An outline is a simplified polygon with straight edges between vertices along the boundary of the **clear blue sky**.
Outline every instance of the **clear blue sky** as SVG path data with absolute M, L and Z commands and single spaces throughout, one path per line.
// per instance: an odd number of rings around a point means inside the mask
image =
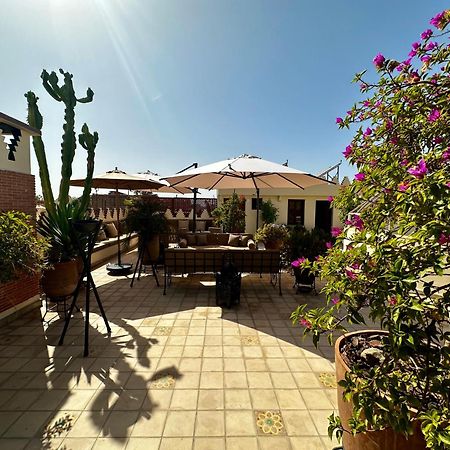
M 40 84 L 41 69 L 56 70 L 61 67 L 72 73 L 80 97 L 89 85 L 95 92 L 94 103 L 78 106 L 76 119 L 79 128 L 84 121 L 101 135 L 96 160 L 96 174 L 117 167 L 130 173 L 149 169 L 168 176 L 195 161 L 204 164 L 243 153 L 255 154 L 277 162 L 288 160 L 292 167 L 315 173 L 339 161 L 351 134 L 337 129 L 334 117 L 344 114 L 358 97 L 358 88 L 350 82 L 355 72 L 372 66 L 372 57 L 380 51 L 388 57 L 406 58 L 410 45 L 427 26 L 430 18 L 447 5 L 442 1 L 396 0 L 359 1 L 211 0 L 0 0 L 3 12 L 0 17 L 1 89 L 0 110 L 21 120 L 26 120 L 26 101 L 23 95 L 30 88 L 38 94 L 45 123 L 44 136 L 54 187 L 59 184 L 60 150 L 63 108 L 49 97 Z M 74 166 L 74 177 L 85 175 L 85 152 L 80 148 Z M 354 170 L 344 165 L 342 173 L 351 175 Z M 39 173 L 34 162 L 32 171 Z

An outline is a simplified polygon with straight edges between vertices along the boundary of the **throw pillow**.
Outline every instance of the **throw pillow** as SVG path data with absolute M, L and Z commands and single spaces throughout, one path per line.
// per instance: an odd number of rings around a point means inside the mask
M 183 237 L 187 235 L 188 233 L 188 229 L 186 228 L 179 228 L 178 232 L 179 236 L 183 236 Z
M 254 241 L 255 240 L 249 239 L 247 245 L 247 247 L 251 250 L 256 250 L 256 245 Z
M 196 236 L 193 234 L 187 234 L 186 236 L 187 242 L 189 246 L 195 246 L 196 244 Z
M 110 238 L 114 238 L 118 236 L 118 232 L 115 224 L 113 223 L 106 223 L 105 226 L 106 235 Z
M 250 236 L 244 236 L 246 235 L 242 236 L 241 237 L 241 246 L 246 247 L 247 247 L 248 243 L 249 239 L 250 241 Z
M 205 221 L 196 221 L 196 231 L 205 231 Z
M 106 234 L 104 229 L 102 227 L 99 232 L 97 236 L 96 241 L 99 242 L 106 240 L 107 238 Z
M 234 234 L 230 234 L 228 240 L 228 245 L 231 246 L 235 247 L 239 247 L 240 239 L 240 235 Z
M 219 227 L 209 227 L 208 230 L 211 233 L 221 233 L 221 228 Z
M 197 234 L 196 237 L 196 245 L 200 246 L 204 246 L 207 245 L 207 235 L 205 234 Z
M 179 248 L 187 248 L 188 244 L 186 239 L 181 239 L 179 242 Z

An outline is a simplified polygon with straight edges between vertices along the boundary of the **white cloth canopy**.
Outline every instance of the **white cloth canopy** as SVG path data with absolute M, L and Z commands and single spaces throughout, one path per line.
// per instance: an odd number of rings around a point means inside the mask
M 167 181 L 160 176 L 154 173 L 148 171 L 146 172 L 136 174 L 136 176 L 142 177 L 150 181 L 154 181 L 161 184 L 160 188 L 146 189 L 140 189 L 141 192 L 150 192 L 148 191 L 159 193 L 187 194 L 192 194 L 192 189 L 185 187 L 180 186 L 178 187 L 171 187 L 168 181 Z

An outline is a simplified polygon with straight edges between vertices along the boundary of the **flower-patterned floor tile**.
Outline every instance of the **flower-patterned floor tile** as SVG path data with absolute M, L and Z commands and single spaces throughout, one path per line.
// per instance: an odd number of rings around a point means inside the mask
M 156 327 L 153 332 L 153 335 L 160 336 L 169 336 L 172 330 L 172 327 L 167 327 L 163 326 L 161 327 Z
M 319 375 L 319 379 L 322 384 L 328 388 L 335 388 L 337 387 L 337 383 L 335 373 L 329 372 L 324 372 Z
M 282 417 L 280 411 L 274 410 L 268 410 L 264 411 L 256 411 L 255 414 L 258 435 L 282 435 L 286 434 L 285 428 Z
M 162 374 L 160 377 L 150 383 L 150 387 L 156 389 L 168 389 L 173 388 L 175 383 L 175 379 L 173 375 L 167 374 Z
M 258 345 L 260 344 L 259 339 L 257 336 L 253 336 L 249 335 L 247 336 L 241 336 L 241 344 L 244 345 Z

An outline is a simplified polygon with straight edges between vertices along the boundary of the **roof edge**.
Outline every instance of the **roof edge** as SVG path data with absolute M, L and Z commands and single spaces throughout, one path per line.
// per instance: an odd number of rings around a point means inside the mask
M 16 119 L 1 112 L 0 113 L 0 121 L 2 121 L 12 126 L 26 131 L 32 135 L 33 136 L 39 136 L 41 135 L 41 131 L 35 128 L 30 126 L 27 124 Z

